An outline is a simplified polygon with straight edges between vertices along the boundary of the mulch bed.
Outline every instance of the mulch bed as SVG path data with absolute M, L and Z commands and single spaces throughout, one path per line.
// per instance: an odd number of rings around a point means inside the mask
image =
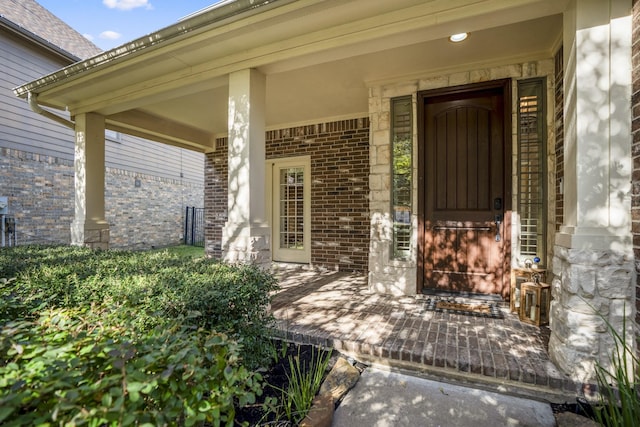
M 265 413 L 262 407 L 267 398 L 272 397 L 280 399 L 281 395 L 280 389 L 286 390 L 288 385 L 288 375 L 290 375 L 289 356 L 300 358 L 300 367 L 310 367 L 313 356 L 317 357 L 318 348 L 310 345 L 296 345 L 279 341 L 275 343 L 279 348 L 278 353 L 280 356 L 284 353 L 284 357 L 279 358 L 281 359 L 266 369 L 268 370 L 262 373 L 264 380 L 268 384 L 263 391 L 262 396 L 258 396 L 255 404 L 236 409 L 236 425 L 240 425 L 245 421 L 251 426 L 267 425 L 272 426 L 284 427 L 294 425 L 286 421 L 281 420 L 276 422 L 274 413 Z M 281 345 L 287 345 L 286 353 L 281 351 Z M 329 362 L 329 368 L 333 365 L 334 359 Z
M 567 402 L 559 404 L 555 403 L 551 403 L 551 408 L 554 414 L 566 412 L 575 414 L 592 420 L 597 421 L 593 408 L 586 400 L 580 398 L 576 398 L 576 403 L 569 403 Z

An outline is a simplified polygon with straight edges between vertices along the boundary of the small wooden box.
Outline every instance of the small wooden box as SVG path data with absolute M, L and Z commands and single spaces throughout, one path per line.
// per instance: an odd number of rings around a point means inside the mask
M 539 326 L 549 324 L 549 317 L 551 294 L 551 290 L 550 285 L 543 283 L 526 282 L 521 284 L 520 297 L 519 317 L 521 321 Z

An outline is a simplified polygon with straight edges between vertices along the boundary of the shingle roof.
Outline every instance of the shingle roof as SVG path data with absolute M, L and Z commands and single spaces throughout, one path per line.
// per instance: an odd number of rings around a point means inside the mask
M 7 20 L 51 44 L 81 59 L 85 59 L 100 53 L 101 49 L 39 4 L 33 0 L 0 0 L 0 15 Z

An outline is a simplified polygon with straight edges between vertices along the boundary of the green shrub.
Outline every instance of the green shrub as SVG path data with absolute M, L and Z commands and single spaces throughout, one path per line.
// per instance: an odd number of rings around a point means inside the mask
M 273 318 L 267 314 L 270 292 L 276 289 L 277 284 L 273 276 L 253 266 L 232 266 L 213 260 L 182 255 L 169 250 L 145 252 L 115 251 L 97 251 L 76 247 L 59 247 L 24 246 L 0 249 L 0 277 L 16 277 L 15 281 L 3 285 L 0 289 L 0 324 L 18 318 L 28 317 L 44 308 L 64 308 L 85 307 L 91 305 L 116 305 L 134 309 L 137 315 L 130 321 L 130 327 L 143 331 L 160 326 L 164 323 L 178 317 L 185 319 L 192 325 L 225 333 L 243 344 L 241 354 L 249 368 L 256 368 L 268 359 L 267 344 L 268 330 Z M 196 311 L 202 316 L 192 316 Z
M 198 326 L 220 330 L 228 333 L 240 341 L 247 350 L 244 354 L 245 362 L 252 367 L 258 367 L 269 358 L 269 328 L 273 320 L 271 315 L 267 313 L 270 292 L 276 289 L 277 283 L 272 276 L 257 268 L 246 266 L 231 266 L 219 263 L 204 262 L 196 265 L 190 274 L 188 285 L 181 287 L 181 295 L 177 299 L 182 305 L 175 313 L 198 312 L 202 316 L 192 319 Z
M 610 367 L 608 368 L 599 363 L 596 364 L 596 378 L 601 399 L 600 404 L 596 411 L 596 419 L 601 425 L 626 427 L 637 426 L 640 421 L 640 360 L 632 348 L 629 348 L 626 327 L 626 321 L 623 321 L 622 332 L 618 333 L 606 319 L 602 317 L 614 342 L 609 362 Z
M 217 425 L 233 425 L 235 407 L 253 402 L 262 389 L 260 374 L 249 372 L 269 360 L 268 328 L 272 319 L 266 312 L 270 292 L 278 286 L 272 276 L 252 266 L 232 266 L 171 251 L 134 252 L 118 251 L 96 251 L 75 247 L 24 247 L 0 249 L 0 287 L 0 423 L 4 425 L 190 425 L 204 421 Z
M 85 310 L 59 309 L 45 310 L 37 320 L 7 322 L 0 329 L 0 424 L 10 426 L 55 425 L 125 426 L 130 425 L 190 425 L 204 421 L 218 425 L 233 425 L 235 401 L 242 405 L 254 402 L 256 394 L 261 394 L 261 377 L 240 366 L 239 347 L 223 334 L 185 327 L 181 318 L 141 334 L 126 319 L 135 318 L 135 312 L 121 307 L 100 311 L 94 308 Z

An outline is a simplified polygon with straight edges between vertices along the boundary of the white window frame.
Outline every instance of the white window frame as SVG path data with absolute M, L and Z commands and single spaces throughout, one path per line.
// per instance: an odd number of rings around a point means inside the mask
M 276 262 L 310 263 L 311 253 L 311 156 L 299 156 L 295 157 L 273 159 L 267 160 L 267 178 L 266 182 L 271 184 L 267 186 L 267 211 L 269 214 L 269 223 L 271 224 L 272 236 L 271 242 L 272 260 Z M 295 168 L 293 167 L 302 168 L 304 173 L 303 190 L 303 249 L 279 248 L 280 236 L 279 205 L 279 170 L 286 168 Z

